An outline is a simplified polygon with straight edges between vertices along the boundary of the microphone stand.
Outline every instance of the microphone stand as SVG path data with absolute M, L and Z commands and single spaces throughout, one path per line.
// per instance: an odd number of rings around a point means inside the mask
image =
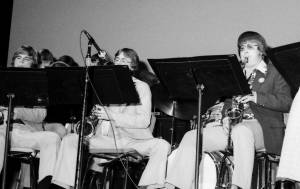
M 195 175 L 195 189 L 198 189 L 199 183 L 199 167 L 202 157 L 203 149 L 202 151 L 203 145 L 203 127 L 201 121 L 201 109 L 202 95 L 202 91 L 204 88 L 205 87 L 201 84 L 197 84 L 198 96 L 198 111 L 197 128 L 196 146 L 196 150 Z
M 202 92 L 204 88 L 204 85 L 199 83 L 197 80 L 197 78 L 194 70 L 192 68 L 191 72 L 193 76 L 195 84 L 196 84 L 196 88 L 198 92 L 198 110 L 197 123 L 196 142 L 196 151 L 195 170 L 195 183 L 194 181 L 195 187 L 193 188 L 198 189 L 199 185 L 199 166 L 201 162 L 202 158 L 203 148 L 203 130 L 201 114 L 202 100 Z
M 12 106 L 12 99 L 16 96 L 13 94 L 8 94 L 7 97 L 9 100 L 8 110 L 7 121 L 5 140 L 4 158 L 3 164 L 3 168 L 1 188 L 3 189 L 7 188 L 4 186 L 6 186 L 7 162 L 9 149 L 10 147 L 10 131 L 12 130 L 11 127 L 11 120 Z
M 88 73 L 88 69 L 89 67 L 86 63 L 85 68 L 85 84 L 84 89 L 83 104 L 81 121 L 80 128 L 78 143 L 77 155 L 76 166 L 75 183 L 74 188 L 77 189 L 81 189 L 82 183 L 82 170 L 81 172 L 83 161 L 83 139 L 84 141 L 83 132 L 83 127 L 85 126 L 86 120 L 86 114 L 87 104 L 86 100 L 87 96 L 87 91 L 89 78 Z M 90 59 L 91 55 L 91 41 L 88 42 L 88 47 L 86 59 L 84 60 Z
M 172 150 L 176 148 L 176 146 L 174 144 L 175 128 L 175 118 L 176 114 L 175 116 L 176 105 L 176 101 L 174 100 L 173 99 L 172 105 L 173 109 L 172 114 L 173 115 L 172 118 L 171 134 L 171 141 L 170 139 L 171 147 Z

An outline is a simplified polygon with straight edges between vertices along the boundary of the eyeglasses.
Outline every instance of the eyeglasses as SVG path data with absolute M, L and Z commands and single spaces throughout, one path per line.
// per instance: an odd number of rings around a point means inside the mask
M 241 45 L 239 50 L 241 51 L 248 50 L 252 50 L 256 48 L 257 50 L 258 44 L 244 43 L 246 44 L 243 44 Z
M 131 64 L 133 62 L 128 58 L 123 58 L 115 57 L 114 62 L 117 63 L 127 64 Z

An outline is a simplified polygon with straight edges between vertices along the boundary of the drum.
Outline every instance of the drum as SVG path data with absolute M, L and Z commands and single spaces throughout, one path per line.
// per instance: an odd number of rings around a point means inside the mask
M 215 152 L 206 152 L 203 157 L 200 164 L 199 177 L 199 189 L 205 189 L 226 188 L 230 188 L 231 186 L 232 180 L 233 166 L 233 162 L 231 156 L 228 156 L 221 152 L 217 151 Z
M 230 156 L 224 155 L 226 154 L 221 152 L 218 151 L 214 152 L 206 152 L 203 154 L 199 169 L 199 184 L 198 188 L 201 189 L 207 189 L 226 188 L 230 188 L 231 186 L 232 181 L 233 165 L 232 157 Z M 173 166 L 171 165 L 177 162 L 174 162 L 174 157 L 176 153 L 177 149 L 175 149 L 168 158 L 168 169 L 169 171 L 169 166 Z

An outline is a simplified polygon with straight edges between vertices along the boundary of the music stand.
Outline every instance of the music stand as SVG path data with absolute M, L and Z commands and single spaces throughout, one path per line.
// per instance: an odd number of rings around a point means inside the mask
M 126 66 L 114 65 L 116 66 L 95 66 L 89 67 L 88 74 L 89 72 L 89 80 L 90 84 L 94 87 L 96 95 L 93 92 L 93 88 L 89 88 L 88 91 L 89 95 L 88 96 L 89 103 L 96 104 L 94 103 L 99 103 L 98 97 L 100 99 L 103 105 L 115 104 L 138 103 L 139 99 L 138 94 L 132 91 L 136 91 L 135 87 L 132 80 L 128 67 Z M 84 77 L 85 71 L 85 67 L 56 67 L 52 68 L 50 67 L 46 69 L 48 79 L 49 99 L 49 105 L 81 105 L 83 100 L 83 94 L 85 82 Z
M 196 162 L 195 173 L 195 188 L 198 188 L 199 176 L 198 178 L 199 172 L 198 168 L 202 157 L 202 134 L 201 113 L 205 112 L 207 108 L 214 104 L 217 99 L 224 96 L 228 97 L 230 96 L 247 94 L 251 93 L 248 84 L 237 59 L 236 55 L 232 54 L 228 55 L 203 56 L 193 57 L 176 58 L 162 59 L 148 59 L 148 60 L 154 71 L 168 92 L 170 99 L 174 100 L 187 101 L 192 100 L 196 102 L 198 101 L 197 124 Z
M 0 70 L 0 104 L 3 105 L 3 104 L 7 105 L 8 103 L 6 97 L 7 94 L 11 93 L 15 94 L 15 97 L 13 103 L 14 106 L 48 106 L 48 85 L 46 73 L 43 70 L 27 68 L 7 68 Z
M 82 170 L 82 158 L 83 154 L 82 145 L 83 140 L 82 129 L 85 122 L 85 117 L 86 101 L 105 105 L 114 104 L 136 104 L 140 102 L 140 100 L 134 85 L 128 66 L 117 65 L 115 66 L 99 66 L 72 68 L 47 68 L 49 83 L 49 102 L 52 104 L 66 104 L 83 103 L 82 118 L 80 127 L 80 131 L 78 143 L 78 151 L 76 167 L 75 184 L 75 188 L 77 189 L 81 187 L 82 177 L 81 168 Z M 90 94 L 93 90 L 96 94 Z
M 48 104 L 47 85 L 47 80 L 45 72 L 39 70 L 26 68 L 8 68 L 0 70 L 0 105 L 7 106 L 8 104 L 8 112 L 7 125 L 5 137 L 4 162 L 3 163 L 2 188 L 5 188 L 6 182 L 7 160 L 7 156 L 10 146 L 10 137 L 9 133 L 12 129 L 11 122 L 11 117 L 13 106 L 45 106 Z M 7 101 L 7 96 L 9 97 L 8 100 L 10 101 Z M 12 97 L 14 99 L 12 102 Z
M 290 86 L 292 95 L 294 97 L 298 90 L 300 85 L 300 42 L 296 42 L 298 43 L 294 43 L 281 46 L 270 49 L 267 53 L 269 58 L 280 73 L 285 79 Z
M 47 116 L 45 119 L 45 121 L 65 123 L 68 120 L 73 122 L 76 120 L 81 118 L 82 104 L 83 99 L 84 83 L 84 67 L 46 67 L 44 70 L 46 71 L 48 80 L 49 106 L 47 110 Z
M 47 74 L 49 93 L 48 91 L 49 97 L 49 105 L 80 105 L 82 104 L 84 84 L 84 68 L 82 67 L 46 67 L 45 69 Z
M 140 102 L 139 97 L 136 91 L 136 89 L 131 76 L 128 66 L 118 65 L 111 65 L 109 66 L 94 66 L 90 68 L 90 75 L 91 83 L 94 87 L 96 95 L 93 92 L 92 101 L 94 103 L 100 104 L 99 99 L 103 105 L 116 104 L 136 104 Z

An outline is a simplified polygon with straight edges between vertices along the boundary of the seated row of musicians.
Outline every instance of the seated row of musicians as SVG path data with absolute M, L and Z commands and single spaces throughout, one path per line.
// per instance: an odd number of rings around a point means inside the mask
M 154 188 L 159 188 L 163 187 L 165 178 L 167 157 L 170 152 L 170 144 L 163 139 L 154 138 L 149 127 L 151 115 L 151 93 L 149 85 L 133 76 L 133 80 L 141 102 L 137 105 L 113 105 L 106 107 L 98 105 L 94 112 L 97 116 L 99 120 L 95 135 L 89 139 L 88 143 L 90 148 L 108 148 L 112 149 L 119 148 L 132 148 L 136 150 L 141 154 L 149 157 L 149 160 L 139 182 L 140 186 L 148 186 Z M 76 160 L 78 141 L 78 135 L 74 133 L 69 134 L 60 138 L 60 128 L 64 126 L 57 124 L 53 131 L 48 131 L 48 125 L 43 122 L 46 115 L 46 108 L 14 108 L 14 122 L 11 137 L 11 147 L 33 148 L 40 151 L 39 176 L 39 181 L 38 188 L 49 188 L 51 182 L 59 186 L 66 188 L 73 187 L 75 183 Z M 135 51 L 124 47 L 117 52 L 114 60 L 114 64 L 119 65 L 127 65 L 133 71 L 138 70 L 139 62 L 139 57 Z M 35 59 L 35 53 L 32 47 L 28 46 L 23 46 L 14 54 L 13 61 L 13 67 L 32 67 Z M 4 127 L 1 127 L 0 144 L 1 157 L 0 161 L 2 166 L 4 153 L 5 131 Z M 4 111 L 5 117 L 7 120 L 7 111 Z M 5 119 L 4 124 L 7 124 Z
M 292 101 L 289 87 L 285 81 L 268 59 L 266 55 L 267 45 L 264 38 L 259 34 L 251 31 L 241 34 L 238 40 L 238 49 L 245 75 L 249 80 L 249 84 L 252 90 L 252 94 L 236 98 L 237 101 L 246 104 L 244 112 L 249 116 L 233 127 L 231 135 L 233 144 L 234 162 L 234 171 L 232 181 L 232 188 L 239 187 L 245 189 L 250 188 L 255 150 L 265 150 L 272 153 L 280 154 L 284 133 L 283 112 L 288 112 Z M 148 127 L 150 123 L 151 111 L 151 92 L 149 86 L 140 80 L 132 77 L 141 101 L 140 105 L 118 106 L 96 106 L 94 113 L 100 120 L 97 127 L 96 135 L 89 139 L 89 148 L 120 148 L 124 147 L 129 148 L 133 148 L 143 155 L 149 156 L 149 160 L 140 180 L 139 186 L 150 186 L 154 188 L 168 187 L 193 188 L 195 164 L 196 142 L 196 130 L 188 131 L 183 138 L 177 150 L 174 161 L 177 163 L 167 171 L 166 184 L 165 180 L 167 157 L 170 151 L 170 147 L 169 143 L 162 139 L 153 138 L 152 134 Z M 69 134 L 63 137 L 55 165 L 51 167 L 51 171 L 44 176 L 39 176 L 39 181 L 46 176 L 53 176 L 52 182 L 58 185 L 66 188 L 74 186 L 75 178 L 78 137 L 76 134 Z M 228 134 L 227 130 L 222 127 L 223 116 L 219 114 L 215 114 L 219 124 L 205 127 L 203 133 L 203 150 L 208 151 L 225 150 L 227 144 Z M 125 48 L 118 51 L 115 56 L 114 64 L 128 65 L 131 70 L 138 69 L 138 56 L 134 50 Z M 230 102 L 226 100 L 215 106 L 224 113 L 226 108 L 230 106 Z M 45 161 L 48 163 L 48 158 L 41 157 L 40 162 Z M 30 147 L 37 147 L 33 145 Z
M 139 186 L 148 186 L 154 188 L 160 188 L 164 186 L 164 181 L 165 177 L 167 157 L 170 151 L 170 144 L 166 141 L 164 139 L 154 138 L 150 129 L 149 128 L 151 116 L 151 94 L 150 87 L 144 82 L 133 77 L 133 80 L 141 102 L 137 105 L 117 105 L 103 106 L 97 105 L 93 112 L 93 114 L 97 116 L 99 120 L 95 136 L 92 137 L 88 140 L 90 149 L 96 148 L 109 149 L 132 148 L 141 154 L 150 158 L 141 177 L 139 182 Z M 76 166 L 76 161 L 78 142 L 78 134 L 69 134 L 63 138 L 58 157 L 57 162 L 52 181 L 55 184 L 66 188 L 74 186 Z M 132 70 L 137 70 L 139 59 L 137 53 L 131 49 L 125 48 L 118 51 L 115 56 L 114 64 L 119 65 L 127 65 Z

